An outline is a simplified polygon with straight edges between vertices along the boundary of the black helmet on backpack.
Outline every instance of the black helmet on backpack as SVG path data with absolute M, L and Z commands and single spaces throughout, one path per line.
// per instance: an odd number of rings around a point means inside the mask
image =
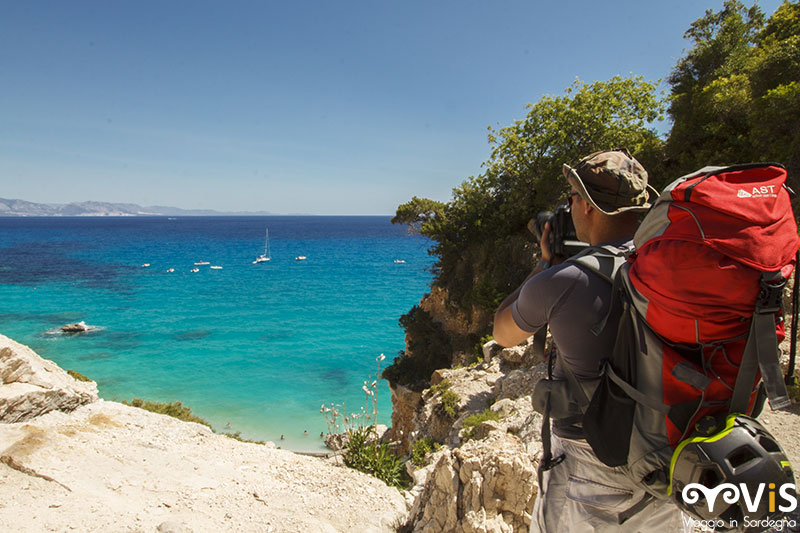
M 677 504 L 683 511 L 697 519 L 705 521 L 713 521 L 724 529 L 741 528 L 745 521 L 777 520 L 787 515 L 779 510 L 779 505 L 786 506 L 791 503 L 784 500 L 780 490 L 784 484 L 792 484 L 791 497 L 795 498 L 794 476 L 786 455 L 774 437 L 755 419 L 739 414 L 728 415 L 724 430 L 709 436 L 689 438 L 680 443 L 674 452 L 670 468 L 670 490 Z M 758 504 L 755 512 L 748 510 L 745 496 L 741 492 L 742 484 L 746 487 L 752 505 Z M 761 495 L 760 501 L 754 500 L 760 489 Z M 714 507 L 709 510 L 708 495 Z M 706 492 L 703 488 L 716 490 Z M 731 486 L 722 488 L 723 483 Z

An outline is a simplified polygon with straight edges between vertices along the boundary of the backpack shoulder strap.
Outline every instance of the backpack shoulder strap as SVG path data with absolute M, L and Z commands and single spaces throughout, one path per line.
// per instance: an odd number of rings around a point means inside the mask
M 779 358 L 779 350 L 775 328 L 775 313 L 781 310 L 783 289 L 788 281 L 778 272 L 761 273 L 761 291 L 757 300 L 741 362 L 731 399 L 730 412 L 747 414 L 757 368 L 761 372 L 771 409 L 776 410 L 788 407 L 791 403 L 788 397 L 786 386 L 782 377 Z
M 632 245 L 625 246 L 601 245 L 588 247 L 577 254 L 567 259 L 566 261 L 583 266 L 601 277 L 613 286 L 618 271 L 635 249 Z M 543 329 L 534 336 L 533 352 L 540 357 L 544 357 L 546 330 Z M 597 327 L 602 328 L 603 321 Z
M 604 329 L 609 317 L 619 312 L 616 302 L 616 296 L 620 286 L 617 275 L 621 268 L 635 251 L 635 247 L 631 245 L 616 246 L 612 245 L 591 246 L 578 254 L 568 259 L 567 261 L 580 265 L 595 273 L 612 285 L 612 303 L 606 316 L 591 329 L 594 334 L 599 335 Z
M 627 260 L 634 250 L 633 245 L 625 246 L 603 245 L 589 247 L 566 261 L 580 265 L 595 273 L 613 285 L 617 273 L 619 269 Z
M 633 247 L 619 247 L 610 245 L 589 247 L 566 261 L 576 264 L 581 265 L 597 274 L 613 286 L 618 271 L 633 251 Z M 537 470 L 538 479 L 541 487 L 544 472 L 559 464 L 565 458 L 564 453 L 556 458 L 552 457 L 550 438 L 550 408 L 548 395 L 544 410 L 541 436 L 543 445 L 543 454 Z M 563 359 L 559 358 L 559 363 L 569 383 L 569 389 L 583 413 L 589 405 L 590 400 L 571 368 Z M 552 379 L 552 368 L 553 360 L 550 358 L 548 365 L 548 379 Z M 604 327 L 607 317 L 594 329 Z

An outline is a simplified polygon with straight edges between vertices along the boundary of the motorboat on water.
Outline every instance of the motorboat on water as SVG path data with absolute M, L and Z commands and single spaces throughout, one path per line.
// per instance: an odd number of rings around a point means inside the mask
M 194 265 L 196 266 L 200 266 L 209 265 L 210 263 L 206 261 L 203 261 L 199 262 L 195 262 Z
M 199 268 L 195 267 L 191 269 L 190 272 L 194 273 L 199 272 Z
M 213 265 L 209 267 L 211 269 L 220 270 L 224 267 L 221 266 Z
M 297 261 L 302 261 L 307 259 L 307 257 L 302 255 L 300 256 L 295 257 L 296 262 Z

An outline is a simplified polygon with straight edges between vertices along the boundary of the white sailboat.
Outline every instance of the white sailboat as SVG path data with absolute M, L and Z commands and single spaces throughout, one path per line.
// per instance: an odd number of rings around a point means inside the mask
M 265 240 L 265 249 L 263 254 L 259 256 L 254 260 L 252 264 L 256 264 L 269 261 L 271 260 L 271 256 L 269 246 L 269 238 L 268 229 L 266 229 Z

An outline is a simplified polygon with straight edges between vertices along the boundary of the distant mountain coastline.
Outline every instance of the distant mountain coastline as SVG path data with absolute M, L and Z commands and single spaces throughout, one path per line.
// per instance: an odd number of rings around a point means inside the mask
M 224 212 L 212 210 L 190 210 L 173 207 L 161 206 L 153 206 L 143 207 L 136 204 L 99 202 L 91 201 L 62 204 L 44 204 L 15 199 L 8 199 L 0 198 L 0 216 L 261 216 L 274 214 L 269 212 Z

